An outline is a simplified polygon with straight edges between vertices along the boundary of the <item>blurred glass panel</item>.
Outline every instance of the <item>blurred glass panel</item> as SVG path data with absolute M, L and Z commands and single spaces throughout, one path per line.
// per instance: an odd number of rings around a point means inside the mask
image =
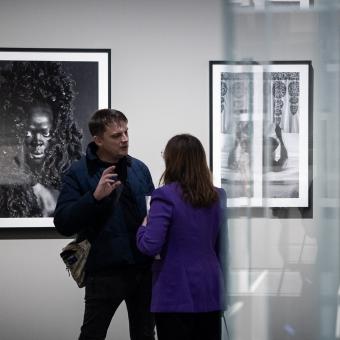
M 340 339 L 340 138 L 340 1 L 327 0 L 301 1 L 230 0 L 224 2 L 225 26 L 225 47 L 229 68 L 223 71 L 221 81 L 222 92 L 220 142 L 220 180 L 228 195 L 230 262 L 229 285 L 230 305 L 225 314 L 230 340 L 254 339 L 265 340 L 297 339 L 320 340 Z M 307 81 L 303 81 L 304 70 L 274 68 L 277 64 L 298 65 L 305 64 L 312 66 Z M 229 339 L 225 330 L 224 338 Z

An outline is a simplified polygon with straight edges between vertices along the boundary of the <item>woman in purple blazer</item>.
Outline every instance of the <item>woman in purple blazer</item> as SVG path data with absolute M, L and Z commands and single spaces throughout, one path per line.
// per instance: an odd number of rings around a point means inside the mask
M 169 140 L 164 151 L 165 169 L 161 179 L 164 185 L 153 192 L 148 216 L 138 230 L 137 235 L 137 244 L 140 251 L 150 256 L 155 256 L 153 267 L 153 279 L 151 311 L 155 313 L 158 340 L 191 339 L 218 340 L 221 336 L 221 312 L 224 308 L 224 279 L 221 262 L 219 258 L 221 233 L 224 231 L 226 198 L 225 192 L 221 189 L 217 189 L 213 185 L 203 146 L 197 138 L 188 134 L 175 135 Z

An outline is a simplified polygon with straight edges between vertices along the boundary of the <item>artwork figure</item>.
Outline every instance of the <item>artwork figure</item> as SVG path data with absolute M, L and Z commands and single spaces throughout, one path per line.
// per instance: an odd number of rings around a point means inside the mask
M 272 137 L 263 137 L 263 163 L 264 171 L 272 171 L 277 172 L 281 171 L 287 167 L 288 159 L 288 152 L 284 143 L 282 136 L 282 131 L 278 123 L 275 127 L 276 138 Z M 279 147 L 279 152 L 280 156 L 277 160 L 276 152 Z
M 243 192 L 246 197 L 250 197 L 252 195 L 251 186 L 252 179 L 251 170 L 251 136 L 252 126 L 251 122 L 247 121 L 242 121 L 237 123 L 234 144 L 228 156 L 227 164 L 229 169 L 239 172 L 241 179 L 243 188 Z
M 1 121 L 3 126 L 0 138 L 0 146 L 3 150 L 3 154 L 0 160 L 3 174 L 0 187 L 0 217 L 47 217 L 53 215 L 61 181 L 61 175 L 69 166 L 73 160 L 80 158 L 82 149 L 81 142 L 82 134 L 73 117 L 73 102 L 75 97 L 74 82 L 71 76 L 63 68 L 61 63 L 48 61 L 12 61 L 1 64 L 0 75 L 0 107 Z

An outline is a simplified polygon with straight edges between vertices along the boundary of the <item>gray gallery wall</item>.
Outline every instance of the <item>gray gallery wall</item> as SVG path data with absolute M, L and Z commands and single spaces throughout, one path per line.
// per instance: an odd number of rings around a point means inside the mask
M 150 168 L 156 184 L 162 171 L 161 151 L 169 137 L 178 132 L 189 132 L 199 136 L 208 150 L 209 130 L 209 60 L 223 58 L 222 36 L 222 14 L 219 0 L 204 1 L 200 0 L 98 0 L 1 0 L 0 5 L 0 47 L 71 48 L 109 48 L 112 52 L 112 90 L 111 97 L 112 107 L 122 110 L 128 115 L 131 144 L 130 153 L 146 161 Z M 76 338 L 81 322 L 83 310 L 83 290 L 78 289 L 68 276 L 59 258 L 59 250 L 66 243 L 66 239 L 37 239 L 11 240 L 0 240 L 0 340 L 7 340 L 67 340 Z M 129 339 L 125 309 L 122 305 L 110 329 L 111 338 L 122 340 Z
M 112 87 L 111 96 L 112 106 L 128 114 L 132 154 L 144 160 L 150 167 L 156 184 L 163 169 L 160 153 L 169 137 L 179 132 L 189 132 L 199 137 L 209 153 L 209 60 L 222 60 L 229 54 L 238 59 L 249 58 L 280 60 L 312 60 L 317 69 L 323 56 L 319 53 L 321 45 L 319 16 L 313 11 L 286 15 L 278 13 L 268 18 L 262 14 L 234 16 L 234 21 L 224 26 L 222 0 L 57 0 L 2 0 L 0 6 L 0 47 L 85 48 L 110 48 L 112 52 Z M 237 284 L 232 285 L 232 300 L 234 304 L 229 318 L 234 339 L 287 339 L 295 334 L 298 340 L 309 339 L 331 339 L 333 320 L 329 309 L 320 309 L 320 291 L 327 295 L 334 291 L 335 277 L 321 275 L 320 249 L 326 245 L 316 213 L 313 219 L 292 218 L 288 219 L 259 217 L 249 220 L 244 217 L 230 221 L 232 278 Z M 83 290 L 78 289 L 69 278 L 58 256 L 60 248 L 66 243 L 66 239 L 1 239 L 0 247 L 0 339 L 5 340 L 25 339 L 30 340 L 67 340 L 76 338 L 81 321 L 83 309 Z M 109 330 L 112 339 L 128 340 L 128 333 L 125 309 L 122 305 Z M 322 92 L 316 84 L 316 102 L 313 107 L 319 108 L 318 97 Z M 329 246 L 332 251 L 338 249 L 338 240 L 334 239 Z M 235 43 L 225 46 L 226 37 Z M 315 45 L 316 38 L 320 41 L 320 45 Z

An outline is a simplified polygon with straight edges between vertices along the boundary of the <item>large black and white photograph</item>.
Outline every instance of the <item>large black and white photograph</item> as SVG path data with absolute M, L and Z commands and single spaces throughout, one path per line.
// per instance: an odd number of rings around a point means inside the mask
M 213 61 L 210 64 L 210 97 L 211 165 L 213 170 L 214 182 L 225 189 L 229 198 L 228 207 L 308 207 L 308 154 L 310 81 L 310 62 L 273 62 L 269 64 L 259 63 L 237 63 Z
M 93 112 L 100 108 L 110 107 L 110 50 L 30 49 L 0 49 L 0 113 L 1 117 L 0 154 L 1 173 L 0 182 L 0 228 L 53 227 L 53 215 L 59 191 L 62 174 L 72 162 L 80 157 L 90 138 L 86 123 Z

